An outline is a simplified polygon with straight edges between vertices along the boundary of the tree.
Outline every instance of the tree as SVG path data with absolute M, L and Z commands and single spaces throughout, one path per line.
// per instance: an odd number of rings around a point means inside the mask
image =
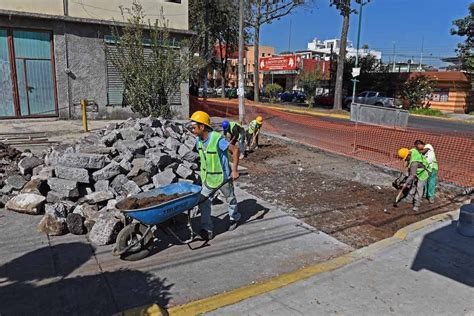
M 296 8 L 310 1 L 307 0 L 271 0 L 273 1 L 265 0 L 250 0 L 250 8 L 249 15 L 247 19 L 247 24 L 253 29 L 254 49 L 254 98 L 257 103 L 259 100 L 259 53 L 260 31 L 262 25 L 269 24 L 273 21 L 289 14 Z
M 334 105 L 333 109 L 342 109 L 342 97 L 344 70 L 344 63 L 346 59 L 347 36 L 349 28 L 349 21 L 350 15 L 353 11 L 351 8 L 351 0 L 330 0 L 330 6 L 335 6 L 340 13 L 343 18 L 343 24 L 341 34 L 339 52 L 337 62 L 336 83 L 335 90 Z
M 316 93 L 316 89 L 319 85 L 321 78 L 321 74 L 319 71 L 315 70 L 316 71 L 304 71 L 298 75 L 297 79 L 298 83 L 298 86 L 301 86 L 308 97 L 309 105 L 309 107 L 312 107 L 314 103 L 314 98 Z
M 454 28 L 451 29 L 451 34 L 460 36 L 465 37 L 465 41 L 463 43 L 459 43 L 456 51 L 461 61 L 461 66 L 463 70 L 470 71 L 474 71 L 474 56 L 473 52 L 474 44 L 474 3 L 469 4 L 469 15 L 463 18 L 453 21 Z
M 131 106 L 133 110 L 144 116 L 150 115 L 155 116 L 170 117 L 174 115 L 169 100 L 170 96 L 180 90 L 180 85 L 188 80 L 190 75 L 200 65 L 189 52 L 193 47 L 193 42 L 184 40 L 177 42 L 170 34 L 167 21 L 162 14 L 152 25 L 150 21 L 146 22 L 142 7 L 138 2 L 134 2 L 132 8 L 124 9 L 128 14 L 126 25 L 122 28 L 115 25 L 110 28 L 115 44 L 113 48 L 106 45 L 105 49 L 114 66 L 118 69 L 124 83 L 124 101 Z
M 270 84 L 266 85 L 265 89 L 266 93 L 268 93 L 271 102 L 273 103 L 278 95 L 278 93 L 279 93 L 283 92 L 283 88 L 278 84 L 276 83 L 272 83 L 274 84 Z
M 400 94 L 401 98 L 407 102 L 409 108 L 427 108 L 430 106 L 429 102 L 425 103 L 425 102 L 433 91 L 434 84 L 427 76 L 423 75 L 418 75 L 407 80 L 403 85 L 401 89 Z

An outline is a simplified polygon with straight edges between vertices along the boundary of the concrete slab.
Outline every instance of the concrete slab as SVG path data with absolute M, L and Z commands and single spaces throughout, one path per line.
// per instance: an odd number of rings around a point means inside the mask
M 269 204 L 237 188 L 236 192 L 240 208 L 246 223 L 231 232 L 226 232 L 228 218 L 225 204 L 214 205 L 213 212 L 217 236 L 205 247 L 193 251 L 184 245 L 174 245 L 171 239 L 163 234 L 156 235 L 161 239 L 150 257 L 137 262 L 125 262 L 111 255 L 111 246 L 93 248 L 85 237 L 72 235 L 49 237 L 36 232 L 36 226 L 42 216 L 31 216 L 0 210 L 0 296 L 5 304 L 0 304 L 0 315 L 19 314 L 76 314 L 99 315 L 110 314 L 145 304 L 157 302 L 165 306 L 181 304 L 272 277 L 349 252 L 351 248 L 324 234 L 317 231 Z M 193 246 L 198 247 L 202 242 L 196 242 Z
M 335 271 L 320 274 L 314 277 L 268 293 L 245 300 L 237 304 L 209 313 L 207 315 L 286 315 L 290 314 L 301 315 L 329 314 L 358 315 L 405 315 L 409 314 L 424 315 L 471 315 L 474 311 L 474 248 L 472 239 L 457 234 L 455 229 L 456 221 L 436 224 L 411 234 L 407 239 L 377 251 L 367 258 L 359 260 Z

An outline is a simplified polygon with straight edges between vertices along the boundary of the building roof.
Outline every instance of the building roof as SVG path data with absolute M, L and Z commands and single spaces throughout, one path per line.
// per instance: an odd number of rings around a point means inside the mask
M 466 82 L 470 82 L 470 80 L 466 74 L 466 73 L 458 71 L 444 71 L 442 72 L 412 72 L 410 73 L 410 77 L 414 77 L 418 75 L 424 75 L 429 77 L 430 79 L 440 81 L 447 81 Z

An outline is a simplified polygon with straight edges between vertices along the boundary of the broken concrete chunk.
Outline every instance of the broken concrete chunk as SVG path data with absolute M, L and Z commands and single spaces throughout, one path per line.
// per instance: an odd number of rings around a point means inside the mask
M 44 167 L 39 171 L 37 175 L 33 176 L 33 178 L 37 178 L 46 181 L 49 179 L 47 178 L 51 178 L 55 176 L 54 167 L 50 166 L 45 166 L 47 167 Z
M 141 187 L 142 191 L 145 192 L 149 191 L 150 190 L 155 188 L 155 186 L 152 182 L 151 184 L 148 184 Z
M 146 117 L 144 118 L 140 118 L 138 122 L 142 125 L 150 127 L 161 127 L 161 123 L 159 119 L 150 117 Z
M 119 152 L 124 153 L 130 152 L 132 155 L 143 154 L 148 147 L 147 143 L 142 139 L 136 141 L 134 140 L 119 140 L 115 145 L 116 148 Z
M 134 182 L 133 181 L 129 181 L 124 184 L 123 183 L 122 189 L 121 191 L 127 196 L 134 195 L 140 193 L 141 191 L 140 187 Z
M 158 169 L 158 167 L 152 159 L 145 159 L 144 162 L 143 171 L 147 172 L 148 174 L 153 175 L 157 173 Z
M 64 166 L 77 168 L 94 169 L 100 169 L 110 162 L 106 155 L 93 154 L 79 153 L 70 154 L 65 154 L 59 157 L 57 164 Z
M 121 166 L 117 162 L 113 161 L 105 167 L 100 170 L 97 171 L 92 174 L 94 181 L 105 180 L 111 179 L 112 178 L 120 174 L 123 170 Z
M 131 164 L 132 164 L 132 168 L 128 174 L 127 173 L 127 177 L 132 178 L 138 176 L 141 171 L 143 170 L 144 166 L 145 158 L 136 158 L 138 159 L 134 159 Z
M 54 216 L 57 217 L 66 217 L 68 212 L 67 213 L 67 209 L 65 205 L 61 203 L 54 203 L 52 204 L 46 204 L 45 207 L 45 214 L 49 214 Z
M 57 217 L 51 214 L 45 214 L 41 220 L 37 227 L 38 231 L 41 232 L 45 233 L 48 235 L 52 236 L 56 236 L 63 235 L 68 233 L 68 230 L 66 222 L 66 218 L 61 217 Z
M 77 168 L 61 166 L 56 166 L 55 169 L 55 173 L 57 178 L 76 181 L 80 183 L 84 183 L 86 184 L 90 183 L 90 177 L 88 172 L 87 169 L 81 168 Z
M 177 178 L 175 174 L 172 169 L 167 169 L 153 176 L 152 180 L 155 187 L 156 188 L 169 184 L 173 183 L 177 181 Z
M 123 184 L 124 184 L 130 180 L 124 175 L 120 174 L 121 175 L 116 176 L 110 185 L 112 189 L 114 189 L 118 194 Z
M 7 184 L 3 186 L 0 190 L 0 195 L 5 195 L 10 193 L 15 189 L 10 185 Z
M 137 176 L 132 178 L 132 181 L 136 183 L 140 187 L 145 185 L 149 183 L 150 183 L 150 176 L 148 173 L 144 172 Z
M 129 141 L 135 141 L 140 138 L 143 138 L 144 134 L 138 130 L 134 128 L 129 128 L 125 129 L 121 129 L 119 130 L 118 131 L 123 139 Z
M 86 195 L 85 198 L 85 202 L 89 203 L 93 203 L 95 204 L 104 202 L 114 198 L 114 194 L 112 192 L 108 191 L 98 191 L 100 192 L 96 192 Z
M 147 140 L 153 137 L 154 135 L 155 137 L 155 132 L 151 127 L 145 126 L 142 128 L 143 136 L 144 134 L 144 139 Z
M 101 139 L 101 143 L 102 143 L 107 146 L 110 147 L 119 139 L 121 138 L 121 137 L 120 133 L 116 130 L 113 130 L 108 133 L 104 135 Z
M 119 232 L 123 227 L 122 222 L 114 217 L 107 217 L 99 218 L 93 226 L 89 234 L 89 240 L 94 244 L 99 246 L 104 245 L 110 244 L 114 242 Z
M 189 168 L 182 164 L 177 167 L 176 172 L 177 175 L 184 179 L 188 179 L 193 173 L 193 171 Z
M 11 186 L 12 188 L 17 190 L 21 190 L 27 182 L 21 175 L 11 175 L 13 176 L 9 176 L 5 181 L 6 184 Z
M 64 192 L 50 191 L 48 191 L 46 199 L 47 203 L 59 203 L 65 201 L 69 198 Z
M 124 159 L 119 163 L 120 165 L 120 166 L 124 172 L 130 172 L 132 168 L 132 164 L 128 161 Z
M 73 213 L 69 214 L 66 219 L 67 229 L 68 227 L 69 232 L 75 235 L 81 235 L 86 233 L 86 228 L 84 225 L 84 220 L 85 220 L 81 215 Z
M 94 185 L 94 190 L 97 191 L 108 191 L 109 189 L 109 181 L 107 180 L 98 180 Z
M 179 145 L 178 154 L 181 158 L 184 158 L 185 155 L 191 151 L 192 151 L 192 148 L 190 148 L 184 144 L 180 146 Z
M 164 146 L 174 153 L 176 153 L 178 149 L 181 144 L 177 139 L 171 137 L 167 138 L 164 144 Z
M 86 218 L 86 219 L 95 220 L 98 218 L 98 205 L 82 204 L 77 206 L 76 207 L 73 212 L 73 213 L 78 214 Z
M 155 148 L 163 145 L 166 140 L 164 138 L 157 136 L 155 137 L 150 138 L 147 140 L 150 146 L 150 147 Z
M 20 173 L 24 175 L 28 174 L 32 174 L 33 168 L 34 168 L 40 165 L 44 164 L 44 160 L 36 157 L 34 156 L 30 156 L 32 157 L 26 157 L 19 161 L 18 166 Z
M 6 203 L 5 208 L 8 210 L 34 215 L 41 214 L 44 209 L 44 205 L 46 198 L 40 195 L 32 193 L 23 193 L 16 196 L 11 199 Z
M 195 162 L 199 160 L 199 154 L 193 151 L 189 151 L 191 152 L 186 153 L 182 158 L 187 161 L 192 163 Z
M 62 194 L 63 196 L 71 198 L 75 198 L 79 197 L 78 183 L 76 181 L 72 181 L 63 179 L 55 178 L 51 178 L 49 179 L 48 180 L 48 184 L 51 189 L 52 190 Z

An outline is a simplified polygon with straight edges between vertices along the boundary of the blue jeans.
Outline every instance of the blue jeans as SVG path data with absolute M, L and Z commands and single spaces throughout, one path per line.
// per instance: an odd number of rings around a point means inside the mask
M 240 220 L 241 215 L 237 209 L 237 200 L 235 196 L 234 189 L 232 181 L 231 181 L 222 186 L 219 191 L 225 196 L 228 207 L 228 211 L 230 220 L 236 221 Z M 201 228 L 209 232 L 213 232 L 213 224 L 211 216 L 211 200 L 207 199 L 206 201 L 202 203 L 199 207 L 201 215 Z M 203 185 L 201 193 L 202 195 L 206 196 L 210 194 L 212 190 Z

